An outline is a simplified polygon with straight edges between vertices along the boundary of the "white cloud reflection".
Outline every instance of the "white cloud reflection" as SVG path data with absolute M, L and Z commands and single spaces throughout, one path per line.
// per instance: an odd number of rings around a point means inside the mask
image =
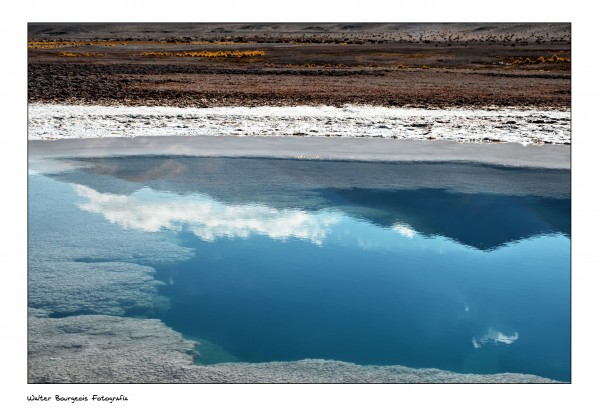
M 473 337 L 472 342 L 473 346 L 477 349 L 483 347 L 481 346 L 488 343 L 492 343 L 496 344 L 501 343 L 508 345 L 512 344 L 518 340 L 519 336 L 518 332 L 514 332 L 514 334 L 510 336 L 491 328 L 489 328 L 487 332 L 482 336 L 478 338 Z
M 403 236 L 408 238 L 412 238 L 415 236 L 416 232 L 412 227 L 407 224 L 399 223 L 394 225 L 391 229 L 396 232 Z
M 187 229 L 203 240 L 212 241 L 218 238 L 244 238 L 253 234 L 264 235 L 277 240 L 284 240 L 292 237 L 312 242 L 320 246 L 334 224 L 339 223 L 339 217 L 329 212 L 309 213 L 301 210 L 291 209 L 280 210 L 262 205 L 255 204 L 241 205 L 228 205 L 202 195 L 180 195 L 155 191 L 149 188 L 144 188 L 130 195 L 121 195 L 102 193 L 83 185 L 75 185 L 75 190 L 86 202 L 79 205 L 82 210 L 100 214 L 109 221 L 128 229 L 138 229 L 149 232 L 156 232 L 164 229 L 176 231 Z

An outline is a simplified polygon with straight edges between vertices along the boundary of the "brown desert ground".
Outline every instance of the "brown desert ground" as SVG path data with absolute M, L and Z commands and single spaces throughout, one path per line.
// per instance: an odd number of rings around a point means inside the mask
M 432 108 L 455 107 L 540 107 L 569 108 L 571 98 L 571 28 L 569 23 L 529 24 L 364 24 L 347 23 L 309 24 L 53 24 L 31 23 L 29 27 L 28 80 L 29 102 L 118 105 L 161 105 L 193 107 L 283 105 L 329 105 L 362 104 Z

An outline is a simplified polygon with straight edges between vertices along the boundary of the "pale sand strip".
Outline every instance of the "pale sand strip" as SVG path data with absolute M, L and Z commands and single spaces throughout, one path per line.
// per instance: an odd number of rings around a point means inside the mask
M 383 139 L 309 137 L 284 137 L 194 136 L 170 136 L 166 137 L 146 137 L 124 138 L 44 140 L 29 141 L 29 159 L 59 157 L 96 157 L 158 155 L 224 157 L 300 158 L 305 159 L 370 161 L 418 161 L 471 162 L 520 167 L 532 167 L 562 169 L 570 169 L 570 146 L 558 145 L 533 145 L 525 146 L 515 143 L 460 143 L 448 141 L 389 140 Z

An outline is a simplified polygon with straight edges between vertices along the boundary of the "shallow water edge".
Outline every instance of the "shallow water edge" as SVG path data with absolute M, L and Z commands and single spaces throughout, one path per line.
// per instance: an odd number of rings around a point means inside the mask
M 384 139 L 312 137 L 212 136 L 162 136 L 126 138 L 120 137 L 98 139 L 29 140 L 28 145 L 30 166 L 43 158 L 131 156 L 150 155 L 196 156 L 205 157 L 246 157 L 292 159 L 339 160 L 365 161 L 468 162 L 519 167 L 532 167 L 562 169 L 570 169 L 571 159 L 570 146 L 560 145 L 530 145 L 526 146 L 516 143 L 461 143 L 449 141 L 390 140 Z
M 70 316 L 63 318 L 48 318 L 35 310 L 30 310 L 29 325 L 29 351 L 28 383 L 252 383 L 558 383 L 550 379 L 527 374 L 507 373 L 486 375 L 457 373 L 430 368 L 421 369 L 398 366 L 367 366 L 332 360 L 314 359 L 287 362 L 283 361 L 260 363 L 225 363 L 207 366 L 193 365 L 194 344 L 156 319 L 144 319 L 99 315 Z

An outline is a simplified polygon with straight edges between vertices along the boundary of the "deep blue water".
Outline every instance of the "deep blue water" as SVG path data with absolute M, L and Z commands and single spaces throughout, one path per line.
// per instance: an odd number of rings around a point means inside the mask
M 140 242 L 160 239 L 194 251 L 190 258 L 170 262 L 168 254 L 157 262 L 142 262 L 155 268 L 159 295 L 168 298 L 168 309 L 134 314 L 161 318 L 168 326 L 200 342 L 198 362 L 206 364 L 224 361 L 266 362 L 321 358 L 364 364 L 401 365 L 474 373 L 522 372 L 570 382 L 570 171 L 509 168 L 469 164 L 375 163 L 278 160 L 146 157 L 81 160 L 85 168 L 30 176 L 30 236 L 52 235 L 44 224 L 51 202 L 58 211 L 55 218 L 86 225 L 87 233 L 103 233 L 102 228 L 134 234 Z

